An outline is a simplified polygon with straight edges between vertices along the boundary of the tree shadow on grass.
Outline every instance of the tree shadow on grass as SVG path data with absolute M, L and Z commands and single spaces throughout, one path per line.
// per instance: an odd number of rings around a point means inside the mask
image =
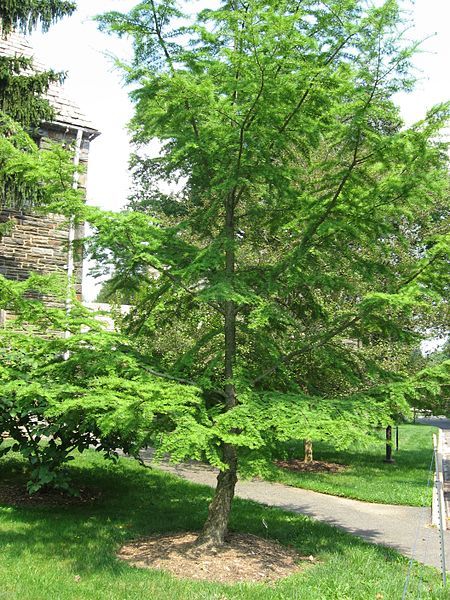
M 323 461 L 334 462 L 351 467 L 376 468 L 383 471 L 388 472 L 401 468 L 416 468 L 421 469 L 429 467 L 432 452 L 431 441 L 430 439 L 430 448 L 420 448 L 416 449 L 410 448 L 405 449 L 400 445 L 399 451 L 393 450 L 393 456 L 397 463 L 389 464 L 384 463 L 385 453 L 385 445 L 383 441 L 375 450 L 372 446 L 367 448 L 362 447 L 354 448 L 351 450 L 338 450 L 330 444 L 323 442 L 316 442 L 314 446 L 314 459 Z M 287 442 L 280 445 L 276 455 L 284 459 L 303 459 L 303 447 L 301 442 Z
M 16 558 L 31 551 L 43 559 L 68 561 L 80 574 L 104 570 L 118 574 L 129 568 L 116 559 L 116 552 L 126 541 L 161 533 L 199 530 L 206 518 L 211 489 L 186 482 L 171 475 L 155 471 L 144 470 L 129 460 L 123 458 L 116 466 L 106 463 L 97 458 L 83 465 L 70 467 L 75 483 L 102 489 L 101 497 L 89 504 L 55 507 L 0 507 L 0 545 L 13 553 Z M 324 561 L 327 554 L 345 554 L 356 547 L 368 547 L 365 542 L 327 525 L 313 521 L 306 517 L 269 508 L 254 502 L 235 499 L 230 529 L 279 540 L 282 544 L 293 545 L 303 557 L 311 555 Z M 20 464 L 14 460 L 9 463 L 3 460 L 2 478 L 16 474 Z M 382 547 L 374 547 L 374 551 L 385 561 L 398 560 L 397 553 Z

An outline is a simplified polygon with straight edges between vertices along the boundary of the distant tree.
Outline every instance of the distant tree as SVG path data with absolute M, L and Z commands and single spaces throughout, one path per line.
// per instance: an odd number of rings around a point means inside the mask
M 95 301 L 101 303 L 107 303 L 121 305 L 126 304 L 131 305 L 135 301 L 136 291 L 125 285 L 123 281 L 116 285 L 114 278 L 105 281 L 102 285 L 98 293 Z
M 448 231 L 442 208 L 448 201 L 447 148 L 438 135 L 448 119 L 448 105 L 434 107 L 421 122 L 405 129 L 392 98 L 399 91 L 413 89 L 409 66 L 414 49 L 403 44 L 398 3 L 388 0 L 376 8 L 361 0 L 302 1 L 226 0 L 215 10 L 203 10 L 189 26 L 173 0 L 143 0 L 128 14 L 110 13 L 101 18 L 104 29 L 133 39 L 135 57 L 125 71 L 134 91 L 135 112 L 131 125 L 137 145 L 158 139 L 162 149 L 157 159 L 134 159 L 143 184 L 133 200 L 134 212 L 90 216 L 97 231 L 93 254 L 108 269 L 113 265 L 116 277 L 140 287 L 143 295 L 134 312 L 135 349 L 144 351 L 162 378 L 190 380 L 202 389 L 206 412 L 196 424 L 155 440 L 179 456 L 200 457 L 219 467 L 217 487 L 199 543 L 218 546 L 224 542 L 239 467 L 247 472 L 269 459 L 273 442 L 289 438 L 310 439 L 330 434 L 337 443 L 348 444 L 375 424 L 388 422 L 394 413 L 408 411 L 408 400 L 416 394 L 418 378 L 407 370 L 387 369 L 383 356 L 369 350 L 379 344 L 417 343 L 427 326 L 444 327 L 438 308 L 448 293 Z M 160 182 L 178 182 L 181 191 L 162 195 Z M 362 341 L 362 352 L 353 342 Z
M 6 35 L 12 31 L 18 30 L 24 33 L 30 33 L 39 26 L 45 31 L 57 20 L 65 16 L 73 13 L 76 8 L 76 3 L 65 0 L 8 0 L 0 5 L 0 17 L 2 32 Z
M 25 127 L 36 127 L 44 120 L 49 120 L 53 114 L 52 110 L 47 100 L 43 96 L 52 82 L 61 81 L 63 74 L 50 71 L 37 73 L 33 71 L 33 61 L 29 57 L 17 56 L 0 56 L 0 110 L 4 112 Z M 75 3 L 58 0 L 11 0 L 0 5 L 0 34 L 6 37 L 13 31 L 28 33 L 39 26 L 46 31 L 54 21 L 64 16 L 72 14 L 76 7 Z
M 413 406 L 420 411 L 425 411 L 437 416 L 445 416 L 450 417 L 450 378 L 449 374 L 450 354 L 450 344 L 448 339 L 444 346 L 439 350 L 422 359 L 422 367 L 420 375 L 420 385 L 418 389 L 419 392 L 414 399 Z

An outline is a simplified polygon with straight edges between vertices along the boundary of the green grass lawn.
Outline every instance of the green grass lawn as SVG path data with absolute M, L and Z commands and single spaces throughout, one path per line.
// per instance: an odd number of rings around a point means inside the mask
M 342 464 L 348 466 L 343 472 L 333 473 L 298 473 L 279 468 L 274 466 L 267 478 L 271 480 L 324 493 L 378 503 L 382 503 L 421 506 L 431 501 L 431 486 L 427 489 L 428 474 L 432 455 L 432 434 L 437 429 L 422 425 L 400 425 L 399 430 L 399 452 L 392 451 L 396 464 L 387 464 L 383 462 L 385 454 L 385 439 L 381 436 L 366 448 L 357 447 L 353 450 L 339 451 L 324 443 L 314 443 L 314 459 Z M 303 458 L 303 445 L 300 441 L 281 445 L 279 453 L 280 458 Z
M 0 600 L 221 600 L 305 600 L 398 600 L 401 596 L 407 569 L 407 560 L 391 550 L 369 544 L 330 526 L 315 522 L 306 517 L 269 508 L 252 502 L 235 500 L 230 527 L 234 530 L 266 536 L 296 547 L 301 555 L 313 555 L 320 561 L 308 566 L 301 572 L 271 586 L 243 584 L 231 586 L 177 579 L 163 572 L 133 568 L 116 560 L 115 553 L 124 541 L 160 532 L 198 530 L 205 518 L 211 490 L 154 470 L 146 470 L 130 460 L 122 459 L 117 466 L 106 462 L 98 456 L 91 453 L 75 460 L 71 469 L 78 484 L 101 490 L 101 496 L 93 503 L 58 507 L 14 506 L 0 505 Z M 408 598 L 415 598 L 420 585 L 423 597 L 432 600 L 448 598 L 447 593 L 442 590 L 437 570 L 415 565 Z M 23 478 L 23 462 L 7 458 L 0 460 L 0 485 Z

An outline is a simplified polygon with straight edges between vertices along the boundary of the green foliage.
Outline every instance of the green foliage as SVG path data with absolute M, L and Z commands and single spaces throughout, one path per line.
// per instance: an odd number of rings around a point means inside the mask
M 161 455 L 172 449 L 173 441 L 182 438 L 180 431 L 208 420 L 195 387 L 158 379 L 148 371 L 149 367 L 130 347 L 126 339 L 118 334 L 107 332 L 95 317 L 72 298 L 70 314 L 64 307 L 66 283 L 57 277 L 35 275 L 20 283 L 7 280 L 0 276 L 0 308 L 14 314 L 0 334 L 0 429 L 10 436 L 0 444 L 0 452 L 19 451 L 31 464 L 32 474 L 29 486 L 30 493 L 49 485 L 68 490 L 68 483 L 61 468 L 71 458 L 70 453 L 75 449 L 81 452 L 92 444 L 111 457 L 116 447 L 136 455 L 143 446 L 156 445 Z M 176 459 L 194 454 L 196 443 L 192 440 L 177 449 Z M 62 332 L 70 332 L 69 338 Z
M 73 189 L 73 177 L 76 170 L 72 160 L 71 152 L 57 143 L 49 144 L 44 148 L 40 149 L 22 127 L 6 114 L 0 111 L 0 206 L 5 207 L 10 207 L 39 210 L 41 206 L 45 211 L 58 213 L 75 214 L 77 209 L 82 202 L 82 191 Z
M 43 96 L 47 91 L 50 84 L 54 82 L 62 82 L 63 75 L 52 71 L 37 73 L 32 73 L 33 65 L 32 60 L 21 56 L 12 58 L 12 57 L 0 56 L 0 109 L 25 127 L 37 127 L 42 121 L 51 121 L 55 113 L 49 103 Z
M 133 290 L 131 289 L 123 289 L 123 282 L 121 281 L 117 289 L 116 289 L 114 276 L 112 278 L 105 281 L 97 295 L 96 302 L 103 303 L 107 303 L 116 305 L 133 304 L 134 299 Z
M 108 456 L 113 456 L 117 447 L 137 457 L 142 447 L 155 446 L 157 459 L 169 453 L 174 462 L 192 458 L 208 460 L 211 464 L 223 468 L 220 449 L 222 443 L 232 443 L 242 450 L 242 472 L 255 473 L 264 469 L 261 456 L 280 441 L 312 435 L 317 439 L 331 439 L 338 446 L 347 447 L 380 422 L 386 422 L 393 411 L 405 410 L 404 390 L 391 388 L 378 389 L 379 399 L 371 389 L 373 410 L 367 411 L 368 398 L 362 395 L 338 401 L 329 400 L 325 407 L 321 399 L 302 394 L 258 393 L 249 391 L 240 393 L 240 403 L 233 411 L 223 412 L 217 403 L 205 400 L 214 397 L 187 382 L 178 382 L 154 370 L 147 357 L 137 351 L 126 337 L 117 333 L 105 331 L 100 321 L 72 298 L 70 314 L 63 308 L 67 284 L 57 277 L 35 275 L 21 283 L 0 278 L 0 308 L 16 315 L 0 333 L 1 429 L 10 435 L 0 446 L 1 452 L 18 451 L 31 463 L 30 493 L 49 485 L 70 490 L 64 467 L 74 449 L 81 451 L 93 445 Z
M 435 415 L 439 415 L 450 416 L 450 358 L 443 356 L 436 364 L 427 366 L 416 375 L 416 394 L 413 403 L 416 408 L 423 411 L 430 412 Z
M 64 0 L 3 0 L 0 9 L 0 20 L 3 34 L 8 34 L 13 30 L 17 29 L 25 33 L 30 33 L 39 26 L 46 32 L 52 23 L 64 16 L 72 14 L 76 7 L 76 3 Z
M 44 121 L 50 121 L 55 114 L 47 100 L 43 97 L 51 83 L 57 82 L 61 83 L 64 78 L 63 74 L 52 71 L 37 72 L 33 67 L 33 59 L 18 55 L 12 57 L 0 56 L 0 110 L 22 125 L 27 128 L 36 128 Z M 0 35 L 6 36 L 15 30 L 30 33 L 40 25 L 45 32 L 52 23 L 66 15 L 72 14 L 76 7 L 75 3 L 59 0 L 7 0 L 0 6 Z
M 13 230 L 14 228 L 14 220 L 8 217 L 5 221 L 1 221 L 0 224 L 0 241 L 3 235 L 9 236 Z
M 0 207 L 31 208 L 42 202 L 57 202 L 62 189 L 66 189 L 70 167 L 70 153 L 55 148 L 41 156 L 34 141 L 29 136 L 43 121 L 51 121 L 54 116 L 54 111 L 45 96 L 50 85 L 55 82 L 62 83 L 65 75 L 51 71 L 39 71 L 33 68 L 33 59 L 19 55 L 12 57 L 0 56 Z M 66 14 L 71 14 L 75 8 L 75 3 L 58 0 L 8 0 L 0 6 L 0 35 L 6 36 L 13 30 L 30 32 L 40 25 L 45 31 L 55 21 Z
M 376 424 L 387 424 L 396 415 L 408 413 L 408 404 L 429 392 L 438 399 L 445 378 L 415 366 L 407 358 L 429 329 L 439 333 L 446 330 L 445 306 L 449 290 L 448 170 L 447 147 L 440 134 L 449 117 L 449 104 L 434 106 L 421 121 L 406 129 L 393 99 L 395 93 L 414 88 L 409 62 L 416 48 L 407 44 L 401 35 L 402 15 L 397 3 L 389 0 L 377 8 L 360 1 L 319 3 L 308 1 L 302 3 L 261 1 L 224 3 L 216 10 L 207 9 L 190 19 L 181 15 L 175 2 L 145 0 L 127 14 L 109 13 L 100 18 L 101 28 L 134 41 L 134 58 L 123 70 L 132 87 L 135 112 L 131 125 L 137 149 L 132 161 L 135 183 L 129 211 L 115 216 L 88 215 L 97 233 L 90 251 L 107 273 L 113 267 L 115 289 L 133 289 L 137 300 L 126 324 L 136 347 L 147 352 L 159 372 L 193 381 L 204 390 L 206 407 L 212 412 L 212 446 L 220 449 L 225 441 L 238 449 L 242 466 L 269 458 L 272 442 L 294 431 L 297 437 L 328 439 L 343 447 Z M 156 138 L 162 146 L 158 158 L 149 158 L 145 146 Z M 163 193 L 161 183 L 176 182 L 172 191 Z M 216 465 L 215 458 L 205 446 L 205 456 Z M 230 385 L 236 401 L 229 402 Z

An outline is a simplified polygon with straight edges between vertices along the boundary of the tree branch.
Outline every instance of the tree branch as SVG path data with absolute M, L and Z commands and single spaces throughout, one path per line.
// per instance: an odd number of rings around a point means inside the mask
M 326 344 L 337 335 L 361 319 L 360 315 L 352 317 L 322 337 L 319 336 L 310 340 L 298 349 L 280 358 L 277 364 L 274 365 L 266 370 L 257 377 L 251 381 L 251 385 L 254 385 L 273 373 L 279 368 L 280 364 L 285 363 L 294 358 L 311 350 L 311 348 L 314 344 L 314 349 L 320 348 Z
M 276 371 L 280 365 L 287 362 L 293 358 L 311 350 L 314 344 L 314 349 L 322 347 L 338 335 L 362 319 L 363 315 L 358 314 L 351 317 L 343 323 L 324 335 L 313 338 L 298 349 L 280 358 L 278 363 L 269 368 L 252 380 L 251 385 L 254 385 L 267 377 Z M 410 277 L 406 280 L 401 282 L 394 291 L 394 293 L 399 293 L 401 289 L 410 283 L 415 279 L 440 257 L 438 253 Z
M 169 66 L 172 76 L 175 76 L 176 72 L 174 67 L 172 58 L 169 52 L 165 41 L 162 34 L 162 28 L 157 16 L 155 4 L 154 0 L 151 0 L 151 3 L 153 18 L 155 25 L 155 33 L 161 48 Z M 190 122 L 193 129 L 196 140 L 199 141 L 200 137 L 198 128 L 197 123 L 193 115 L 191 114 Z M 187 98 L 184 99 L 185 107 L 189 113 L 193 113 L 189 102 Z
M 285 119 L 282 125 L 278 130 L 278 133 L 282 134 L 286 129 L 291 121 L 299 111 L 309 95 L 313 88 L 315 83 L 321 72 L 320 69 L 313 77 L 309 85 L 292 111 Z M 352 33 L 343 40 L 328 58 L 324 63 L 323 68 L 327 67 L 336 57 L 342 49 L 355 34 L 356 33 Z M 271 148 L 273 148 L 274 140 L 271 145 Z

